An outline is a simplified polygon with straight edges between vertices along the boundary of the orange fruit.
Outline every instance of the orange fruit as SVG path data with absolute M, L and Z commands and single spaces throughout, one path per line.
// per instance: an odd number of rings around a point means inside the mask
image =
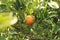
M 25 21 L 27 25 L 30 25 L 34 23 L 35 17 L 33 15 L 29 15 L 27 16 Z

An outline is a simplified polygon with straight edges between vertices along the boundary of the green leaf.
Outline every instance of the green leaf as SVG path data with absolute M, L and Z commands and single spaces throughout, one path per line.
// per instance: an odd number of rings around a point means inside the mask
M 4 28 L 4 29 L 8 27 L 10 27 L 10 25 L 12 25 L 16 23 L 17 21 L 17 17 L 13 16 L 13 13 L 5 12 L 4 13 L 0 13 L 0 29 Z

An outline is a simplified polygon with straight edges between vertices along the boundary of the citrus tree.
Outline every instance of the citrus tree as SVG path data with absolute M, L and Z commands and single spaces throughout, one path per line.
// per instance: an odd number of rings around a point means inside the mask
M 0 40 L 60 40 L 60 15 L 59 17 L 60 13 L 59 15 L 60 11 L 59 4 L 59 0 L 52 0 L 54 1 L 50 0 L 0 0 Z

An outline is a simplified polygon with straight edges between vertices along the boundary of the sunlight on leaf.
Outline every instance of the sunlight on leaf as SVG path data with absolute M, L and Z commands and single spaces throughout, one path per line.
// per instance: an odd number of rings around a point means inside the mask
M 10 21 L 11 26 L 12 25 L 14 24 L 18 21 L 17 17 L 13 17 Z
M 58 9 L 59 7 L 58 3 L 56 2 L 54 2 L 52 1 L 47 4 L 52 8 Z

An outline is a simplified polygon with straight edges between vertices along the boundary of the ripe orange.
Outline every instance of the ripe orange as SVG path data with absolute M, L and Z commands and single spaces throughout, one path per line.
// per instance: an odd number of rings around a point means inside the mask
M 25 21 L 27 25 L 29 25 L 33 24 L 35 19 L 33 15 L 29 15 L 27 16 Z

